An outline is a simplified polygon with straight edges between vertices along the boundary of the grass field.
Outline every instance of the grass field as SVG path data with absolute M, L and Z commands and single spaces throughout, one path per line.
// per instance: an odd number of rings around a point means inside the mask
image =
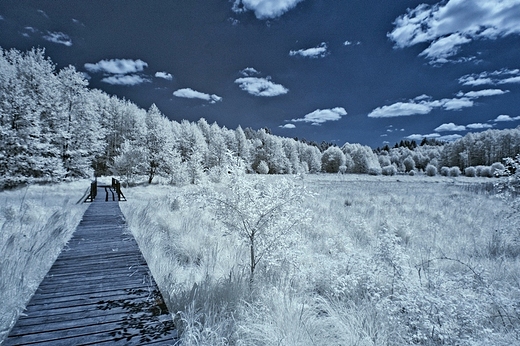
M 147 186 L 131 188 L 125 191 L 128 200 L 121 207 L 173 314 L 185 345 L 507 345 L 515 344 L 520 337 L 520 217 L 508 201 L 487 193 L 490 179 L 408 176 L 308 175 L 301 178 L 290 178 L 308 191 L 300 211 L 293 216 L 300 222 L 277 243 L 270 245 L 256 268 L 254 282 L 249 281 L 249 244 L 223 224 L 211 201 L 215 193 L 225 194 L 234 187 L 228 183 L 181 187 Z M 247 175 L 242 182 L 254 182 L 253 187 L 269 184 L 282 188 L 286 177 L 272 176 L 265 178 Z
M 513 345 L 520 337 L 520 214 L 510 201 L 488 193 L 490 179 L 409 176 L 308 175 L 301 177 L 267 176 L 245 176 L 218 184 L 178 187 L 151 185 L 124 189 L 128 201 L 119 204 L 145 256 L 180 331 L 183 345 Z M 75 228 L 88 204 L 76 204 L 89 185 L 87 181 L 49 186 L 35 186 L 0 192 L 0 342 L 4 337 Z M 281 208 L 265 224 L 284 233 L 274 238 L 256 238 L 258 260 L 253 281 L 250 272 L 250 245 L 241 233 L 234 232 L 229 228 L 240 223 L 227 222 L 219 212 L 248 212 L 250 216 L 272 210 L 271 205 Z M 239 193 L 228 211 L 216 207 L 215 201 L 231 191 Z M 287 187 L 301 189 L 303 201 L 296 210 L 297 195 L 283 193 Z
M 82 203 L 76 204 L 89 186 L 88 180 L 79 182 L 50 185 L 34 185 L 18 189 L 0 192 L 0 344 L 7 335 L 8 330 L 12 327 L 32 295 L 75 229 L 88 205 Z

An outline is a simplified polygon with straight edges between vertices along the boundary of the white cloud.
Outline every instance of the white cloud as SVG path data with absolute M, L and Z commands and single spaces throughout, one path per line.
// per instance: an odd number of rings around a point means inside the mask
M 261 73 L 255 69 L 251 67 L 248 67 L 240 71 L 240 74 L 246 77 L 255 76 L 253 75 L 258 75 Z
M 215 103 L 221 101 L 222 101 L 222 97 L 212 94 L 212 95 L 193 90 L 194 89 L 188 88 L 183 88 L 185 89 L 180 89 L 173 92 L 173 95 L 177 97 L 184 98 L 197 99 L 201 99 L 207 101 L 211 103 Z
M 453 123 L 446 123 L 444 124 L 443 124 L 434 129 L 434 131 L 439 132 L 448 132 L 461 131 L 465 131 L 466 129 L 467 128 L 463 125 L 456 125 Z
M 72 46 L 72 41 L 68 35 L 61 32 L 49 32 L 48 30 L 47 35 L 43 35 L 43 39 L 47 40 L 47 41 L 68 46 Z
M 233 4 L 232 11 L 239 13 L 247 11 L 254 11 L 255 15 L 258 19 L 267 19 L 279 17 L 296 6 L 300 2 L 304 0 L 235 0 Z
M 520 83 L 520 69 L 509 70 L 511 69 L 502 69 L 497 71 L 489 72 L 483 72 L 479 74 L 471 74 L 465 75 L 459 78 L 459 83 L 463 85 L 475 86 L 484 85 L 494 85 L 514 83 Z
M 4 20 L 4 18 L 1 14 L 0 16 L 0 20 Z
M 95 64 L 87 63 L 83 66 L 91 73 L 99 72 L 114 74 L 126 74 L 139 72 L 145 70 L 143 69 L 149 65 L 140 59 L 136 60 L 126 59 L 112 59 L 110 60 L 102 60 Z
M 509 92 L 508 90 L 494 89 L 484 89 L 484 90 L 465 92 L 467 93 L 459 92 L 456 98 L 446 98 L 439 100 L 432 100 L 430 96 L 424 94 L 416 97 L 406 102 L 397 102 L 393 104 L 376 108 L 368 114 L 368 117 L 377 118 L 408 116 L 422 114 L 429 114 L 433 109 L 440 108 L 449 111 L 455 111 L 474 106 L 474 99 L 487 96 L 501 95 Z
M 173 78 L 173 77 L 170 73 L 164 72 L 156 72 L 155 75 L 155 77 L 164 79 L 168 80 L 172 80 Z
M 248 92 L 250 94 L 255 96 L 270 97 L 286 94 L 289 90 L 280 84 L 276 84 L 270 81 L 269 78 L 249 77 L 235 79 L 235 83 L 238 84 L 241 89 Z
M 122 85 L 131 86 L 141 84 L 147 82 L 149 82 L 149 80 L 138 75 L 114 75 L 112 76 L 103 78 L 101 81 L 102 82 L 114 85 Z
M 404 138 L 411 140 L 417 140 L 415 141 L 421 140 L 424 138 L 438 138 L 441 136 L 437 133 L 434 133 L 425 135 L 417 134 L 413 134 L 406 137 Z
M 396 47 L 402 48 L 412 46 L 419 43 L 431 43 L 421 54 L 430 59 L 440 63 L 447 62 L 447 58 L 456 54 L 461 45 L 465 44 L 478 39 L 495 39 L 513 34 L 520 34 L 520 0 L 448 0 L 432 5 L 421 4 L 414 9 L 409 9 L 406 14 L 400 16 L 394 22 L 395 27 L 388 35 L 395 43 Z
M 360 45 L 361 43 L 360 41 L 354 42 L 347 40 L 343 43 L 345 47 L 346 46 L 355 45 Z
M 437 63 L 443 63 L 447 62 L 447 58 L 457 54 L 460 48 L 459 46 L 466 43 L 470 42 L 471 40 L 461 35 L 461 34 L 456 33 L 445 37 L 440 38 L 432 43 L 429 47 L 419 54 L 421 56 L 423 55 Z
M 301 49 L 296 51 L 292 50 L 289 53 L 290 56 L 295 56 L 299 55 L 300 56 L 313 58 L 324 57 L 327 55 L 327 44 L 323 41 L 319 46 L 311 48 L 305 49 Z
M 468 108 L 473 106 L 475 102 L 467 98 L 461 98 L 459 99 L 455 98 L 453 99 L 445 99 L 441 100 L 442 106 L 445 110 L 460 110 L 464 108 Z
M 430 113 L 433 108 L 427 103 L 403 102 L 398 102 L 391 105 L 379 107 L 374 110 L 368 114 L 368 117 L 375 118 L 397 117 L 402 116 L 408 116 L 418 114 L 426 114 Z
M 296 128 L 297 127 L 293 124 L 290 123 L 282 125 L 278 126 L 281 128 L 290 129 Z
M 486 96 L 490 96 L 501 95 L 509 92 L 508 90 L 494 89 L 485 89 L 483 90 L 475 91 L 471 91 L 464 94 L 464 96 L 471 98 L 477 98 Z
M 477 123 L 474 123 L 466 125 L 466 128 L 471 129 L 479 129 L 492 128 L 493 126 L 489 124 Z
M 330 109 L 323 109 L 325 110 L 318 109 L 306 115 L 302 118 L 290 120 L 293 122 L 309 122 L 313 125 L 319 125 L 325 122 L 330 121 L 336 121 L 340 120 L 342 116 L 346 115 L 347 113 L 345 109 L 341 107 L 338 107 Z
M 499 115 L 498 117 L 493 120 L 493 121 L 498 122 L 508 122 L 520 120 L 520 116 L 514 117 L 512 117 L 508 115 Z

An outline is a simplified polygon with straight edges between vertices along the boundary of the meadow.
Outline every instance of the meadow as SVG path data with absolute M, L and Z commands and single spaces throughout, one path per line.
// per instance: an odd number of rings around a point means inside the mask
M 69 183 L 64 183 L 52 185 L 30 185 L 26 187 L 10 190 L 0 191 L 0 343 L 7 337 L 7 333 L 14 324 L 41 281 L 61 251 L 66 249 L 65 245 L 70 238 L 88 205 L 78 202 L 89 186 L 89 181 L 85 180 Z
M 511 201 L 488 192 L 493 181 L 485 178 L 405 176 L 329 175 L 308 175 L 297 177 L 248 175 L 226 179 L 222 182 L 180 187 L 157 185 L 139 186 L 124 190 L 129 202 L 121 203 L 121 208 L 160 288 L 180 332 L 182 345 L 511 345 L 520 340 L 520 215 Z M 252 233 L 242 232 L 252 220 L 263 227 L 254 240 L 255 254 L 254 278 L 252 273 Z M 298 188 L 299 194 L 283 193 Z
M 338 175 L 270 176 L 232 174 L 219 181 L 187 186 L 144 185 L 124 189 L 128 201 L 119 204 L 159 286 L 179 331 L 182 345 L 512 345 L 520 338 L 520 214 L 512 201 L 491 192 L 494 179 L 457 177 Z M 0 343 L 61 250 L 66 251 L 66 243 L 89 204 L 77 203 L 89 185 L 88 180 L 48 186 L 33 186 L 0 192 Z

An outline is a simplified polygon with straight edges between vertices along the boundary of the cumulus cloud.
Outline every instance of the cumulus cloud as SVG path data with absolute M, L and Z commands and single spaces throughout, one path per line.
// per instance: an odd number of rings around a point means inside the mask
M 413 9 L 408 9 L 407 13 L 400 16 L 394 22 L 394 29 L 388 34 L 389 38 L 395 42 L 395 46 L 399 48 L 409 47 L 419 43 L 431 43 L 421 54 L 429 59 L 441 63 L 446 62 L 448 58 L 456 54 L 463 45 L 478 39 L 495 39 L 514 34 L 520 34 L 520 0 L 448 0 L 432 5 L 422 4 Z
M 462 135 L 457 134 L 447 135 L 441 136 L 440 134 L 436 133 L 433 133 L 429 134 L 424 134 L 426 135 L 418 134 L 413 134 L 406 137 L 405 138 L 405 139 L 419 141 L 423 139 L 424 138 L 433 139 L 431 138 L 436 139 L 442 141 L 453 141 L 462 138 Z
M 293 124 L 289 123 L 287 124 L 281 125 L 278 127 L 288 129 L 293 129 L 297 127 Z
M 255 15 L 258 19 L 270 19 L 278 17 L 282 15 L 296 6 L 300 2 L 304 0 L 235 0 L 233 4 L 232 10 L 237 13 L 248 11 L 254 11 Z
M 498 117 L 493 120 L 493 121 L 498 122 L 508 122 L 520 120 L 520 116 L 514 117 L 512 117 L 508 115 L 499 115 Z
M 235 80 L 235 83 L 243 90 L 254 96 L 271 97 L 286 94 L 289 90 L 282 85 L 274 83 L 268 78 L 252 77 L 243 77 Z
M 487 96 L 492 96 L 501 95 L 509 92 L 508 90 L 494 89 L 484 89 L 486 90 L 472 91 L 468 92 L 463 95 L 470 98 L 477 98 Z
M 368 114 L 368 117 L 375 118 L 397 117 L 402 116 L 407 116 L 419 114 L 427 114 L 431 112 L 433 108 L 432 106 L 425 102 L 417 103 L 414 100 L 409 102 L 398 102 L 391 105 L 384 106 L 376 108 Z
M 443 124 L 434 129 L 434 131 L 439 132 L 447 132 L 464 131 L 466 130 L 466 126 L 462 125 L 456 125 L 453 123 L 447 123 Z
M 465 75 L 459 78 L 459 83 L 463 85 L 473 86 L 488 85 L 495 85 L 515 83 L 520 83 L 520 69 L 502 69 L 497 71 L 489 72 L 483 72 L 479 74 L 471 74 Z
M 43 39 L 47 40 L 47 41 L 68 46 L 72 46 L 72 41 L 68 35 L 64 33 L 60 32 L 49 32 L 48 30 L 47 35 L 43 35 Z
M 376 108 L 368 114 L 368 117 L 377 118 L 393 117 L 429 114 L 433 109 L 440 108 L 449 111 L 455 111 L 474 106 L 474 100 L 481 97 L 500 95 L 510 92 L 508 90 L 494 89 L 484 89 L 484 90 L 465 92 L 467 93 L 459 92 L 456 98 L 446 98 L 438 100 L 432 100 L 430 96 L 424 94 L 417 97 L 406 102 L 397 102 L 393 104 Z
M 168 80 L 172 80 L 173 78 L 173 77 L 170 73 L 164 72 L 156 72 L 155 75 L 156 78 L 160 78 Z
M 102 60 L 94 64 L 90 63 L 86 63 L 84 66 L 88 71 L 93 73 L 100 72 L 112 74 L 127 74 L 139 72 L 144 70 L 148 65 L 147 63 L 139 59 L 135 60 L 127 59 L 113 59 L 109 60 Z
M 296 50 L 291 50 L 289 53 L 290 56 L 300 56 L 313 58 L 324 57 L 327 55 L 327 44 L 323 41 L 319 46 L 311 48 L 305 49 Z
M 345 47 L 346 46 L 355 45 L 360 45 L 361 43 L 360 41 L 354 42 L 347 40 L 343 43 Z
M 177 97 L 184 98 L 195 99 L 199 99 L 207 101 L 211 103 L 214 103 L 222 101 L 222 97 L 218 96 L 214 94 L 208 94 L 193 90 L 194 89 L 188 88 L 183 88 L 185 89 L 180 89 L 173 92 L 173 95 Z
M 131 86 L 141 84 L 147 82 L 149 82 L 149 80 L 138 75 L 132 75 L 115 75 L 103 78 L 101 81 L 102 82 L 113 85 L 120 85 Z
M 485 129 L 492 128 L 493 126 L 489 124 L 477 123 L 474 123 L 466 125 L 466 128 L 471 129 Z
M 248 77 L 258 75 L 261 73 L 255 69 L 251 67 L 248 67 L 240 71 L 240 74 L 246 77 Z
M 319 125 L 328 121 L 336 121 L 340 120 L 342 116 L 346 115 L 347 113 L 345 109 L 341 107 L 338 107 L 330 109 L 318 109 L 306 115 L 302 118 L 294 119 L 290 120 L 293 122 L 309 122 L 313 125 Z

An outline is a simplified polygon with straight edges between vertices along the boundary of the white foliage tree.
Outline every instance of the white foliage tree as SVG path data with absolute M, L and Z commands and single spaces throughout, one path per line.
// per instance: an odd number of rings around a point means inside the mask
M 225 232 L 235 235 L 247 245 L 250 281 L 253 282 L 256 269 L 261 261 L 276 261 L 276 257 L 288 249 L 292 237 L 297 230 L 297 225 L 306 220 L 306 213 L 302 206 L 304 199 L 308 194 L 303 185 L 295 179 L 278 179 L 275 184 L 269 183 L 262 178 L 252 179 L 246 179 L 243 174 L 233 171 L 231 177 L 223 190 L 210 198 L 210 202 L 214 209 L 215 217 L 225 226 Z
M 339 147 L 331 146 L 323 153 L 322 158 L 322 168 L 324 172 L 331 173 L 338 173 L 341 166 L 345 166 L 346 162 L 346 158 L 344 153 Z

